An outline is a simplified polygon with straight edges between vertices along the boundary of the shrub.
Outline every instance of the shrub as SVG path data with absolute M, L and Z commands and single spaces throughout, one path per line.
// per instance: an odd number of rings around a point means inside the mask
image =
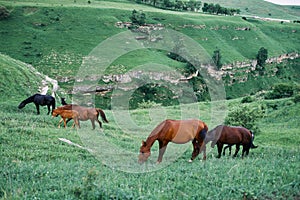
M 244 97 L 241 101 L 241 103 L 250 103 L 254 101 L 254 97 L 248 96 Z
M 295 103 L 299 103 L 300 101 L 300 93 L 296 95 L 295 95 L 293 99 L 293 100 Z
M 6 7 L 2 6 L 0 6 L 0 20 L 2 20 L 7 19 L 10 15 L 10 13 Z
M 148 101 L 150 100 L 146 101 L 143 99 L 144 100 L 140 103 L 138 103 L 138 108 L 142 109 L 153 108 L 159 107 L 162 105 L 157 103 L 156 102 L 150 101 Z
M 295 88 L 296 87 L 292 84 L 286 83 L 281 83 L 274 86 L 271 92 L 267 93 L 265 96 L 266 99 L 274 99 L 285 98 L 293 96 Z
M 225 119 L 225 123 L 226 125 L 237 126 L 242 126 L 257 133 L 261 132 L 260 131 L 256 124 L 256 121 L 264 116 L 264 111 L 261 107 L 253 109 L 248 106 L 239 106 L 241 107 L 237 107 L 235 110 L 231 111 Z

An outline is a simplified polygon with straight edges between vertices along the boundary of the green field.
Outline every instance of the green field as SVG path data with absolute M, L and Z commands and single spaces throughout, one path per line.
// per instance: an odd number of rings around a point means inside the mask
M 226 64 L 254 59 L 260 47 L 268 48 L 269 57 L 276 57 L 283 54 L 299 52 L 300 32 L 300 24 L 263 21 L 248 17 L 254 15 L 293 20 L 299 20 L 299 6 L 277 6 L 260 0 L 246 1 L 217 1 L 223 6 L 240 8 L 242 16 L 247 15 L 247 21 L 240 16 L 221 16 L 199 13 L 164 10 L 128 1 L 112 1 L 58 0 L 14 0 L 1 0 L 0 5 L 6 6 L 10 11 L 10 18 L 0 21 L 0 167 L 0 199 L 249 199 L 300 199 L 300 145 L 299 59 L 288 59 L 279 64 L 275 63 L 267 64 L 265 74 L 258 76 L 256 72 L 245 73 L 245 68 L 233 68 L 234 78 L 224 79 L 226 94 L 216 101 L 195 102 L 187 104 L 180 102 L 171 106 L 165 106 L 152 102 L 146 102 L 142 105 L 137 101 L 138 109 L 125 109 L 106 96 L 100 95 L 96 97 L 95 105 L 105 105 L 104 110 L 110 123 L 103 123 L 103 129 L 92 130 L 91 122 L 81 122 L 81 129 L 71 129 L 71 122 L 66 129 L 57 127 L 59 119 L 48 116 L 46 107 L 41 107 L 41 115 L 36 115 L 35 104 L 28 104 L 23 110 L 18 109 L 18 104 L 27 97 L 40 91 L 45 75 L 57 80 L 60 87 L 56 95 L 57 106 L 61 106 L 59 97 L 64 96 L 70 103 L 73 96 L 70 92 L 74 85 L 74 77 L 91 51 L 104 41 L 127 30 L 115 26 L 116 21 L 128 22 L 133 9 L 144 11 L 147 17 L 147 23 L 162 24 L 168 29 L 179 32 L 192 39 L 204 49 L 210 57 L 216 48 L 221 49 L 222 61 Z M 228 155 L 217 158 L 217 149 L 207 145 L 207 161 L 202 161 L 202 154 L 192 163 L 188 162 L 192 152 L 192 144 L 177 145 L 169 144 L 161 164 L 155 164 L 158 154 L 158 143 L 154 144 L 149 161 L 141 166 L 137 163 L 140 144 L 160 122 L 166 119 L 198 118 L 207 123 L 210 130 L 223 121 L 229 113 L 242 108 L 261 111 L 264 116 L 255 120 L 257 128 L 254 143 L 259 148 L 250 150 L 249 156 L 241 158 L 241 149 L 236 159 Z M 184 70 L 186 64 L 174 60 L 167 56 L 168 51 L 152 48 L 145 48 L 129 52 L 117 58 L 105 72 L 107 74 L 121 74 L 144 65 L 151 68 L 167 66 L 179 72 Z M 274 90 L 274 86 L 283 83 L 293 88 L 293 95 L 287 98 L 267 98 Z M 175 86 L 169 82 L 163 90 L 159 90 L 157 98 L 163 91 L 167 93 Z M 71 141 L 74 145 L 63 142 L 61 138 Z M 119 93 L 115 92 L 112 97 L 118 99 Z M 246 27 L 251 29 L 246 31 L 237 29 Z M 156 63 L 152 67 L 147 63 Z

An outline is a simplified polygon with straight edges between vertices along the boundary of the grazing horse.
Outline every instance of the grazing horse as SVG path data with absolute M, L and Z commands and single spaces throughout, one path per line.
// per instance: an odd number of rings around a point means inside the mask
M 66 123 L 67 125 L 66 121 L 69 120 L 73 119 L 74 120 L 74 124 L 71 126 L 74 127 L 75 125 L 76 124 L 78 128 L 80 128 L 79 119 L 79 113 L 77 111 L 73 110 L 54 109 L 52 112 L 52 116 L 55 117 L 57 117 L 59 115 L 63 118 L 59 121 L 58 126 L 60 129 L 60 125 L 63 120 L 64 122 L 64 126 L 66 129 Z
M 212 141 L 211 145 L 212 149 L 217 143 L 218 151 L 218 156 L 216 157 L 220 158 L 224 144 L 228 144 L 231 148 L 232 145 L 236 145 L 236 150 L 233 156 L 234 157 L 236 157 L 238 153 L 241 144 L 243 146 L 242 157 L 244 156 L 244 153 L 249 154 L 249 149 L 252 148 L 256 148 L 258 147 L 253 144 L 254 137 L 253 133 L 247 129 L 243 127 L 234 127 L 223 125 L 219 125 L 212 130 L 207 133 L 205 140 L 205 144 L 206 144 L 210 141 Z
M 96 108 L 90 108 L 77 105 L 71 104 L 66 104 L 68 105 L 61 106 L 56 109 L 69 110 L 76 110 L 79 114 L 79 120 L 81 121 L 85 121 L 90 120 L 92 124 L 93 129 L 95 129 L 95 122 L 96 120 L 99 124 L 100 128 L 102 128 L 102 123 L 101 123 L 98 118 L 100 113 L 100 115 L 101 117 L 104 122 L 108 123 L 108 121 L 106 118 L 105 114 L 102 109 Z M 65 122 L 67 123 L 72 119 L 69 119 Z
M 141 164 L 147 160 L 151 153 L 150 149 L 156 140 L 159 142 L 159 155 L 157 160 L 157 164 L 161 162 L 167 146 L 170 141 L 177 144 L 183 144 L 192 141 L 193 147 L 192 157 L 189 162 L 192 162 L 198 155 L 203 150 L 203 160 L 207 159 L 206 158 L 206 149 L 204 141 L 208 128 L 206 124 L 199 120 L 172 120 L 168 119 L 160 123 L 151 133 L 146 140 L 147 141 L 142 141 L 142 145 L 140 148 L 140 152 L 138 162 Z
M 65 100 L 66 99 L 61 97 L 61 104 L 64 105 L 68 105 Z
M 37 112 L 38 116 L 40 113 L 39 106 L 46 106 L 47 104 L 48 110 L 48 115 L 50 112 L 50 106 L 52 106 L 52 112 L 55 108 L 55 98 L 49 95 L 34 94 L 20 103 L 18 107 L 20 109 L 24 108 L 28 103 L 34 103 L 36 107 Z

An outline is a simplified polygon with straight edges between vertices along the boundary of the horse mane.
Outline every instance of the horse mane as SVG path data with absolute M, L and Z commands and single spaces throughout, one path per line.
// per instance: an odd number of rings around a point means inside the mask
M 167 120 L 165 120 L 159 124 L 150 134 L 148 137 L 148 138 L 156 135 L 163 129 L 165 125 Z
M 41 95 L 37 93 L 33 95 L 22 101 L 22 103 L 27 103 L 25 104 L 30 103 L 34 101 L 34 97 L 38 95 Z

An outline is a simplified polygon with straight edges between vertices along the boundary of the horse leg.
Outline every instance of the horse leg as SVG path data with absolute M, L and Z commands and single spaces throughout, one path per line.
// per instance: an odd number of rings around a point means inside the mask
M 50 111 L 50 105 L 47 105 L 48 111 L 47 115 L 49 115 Z
M 64 119 L 61 119 L 58 124 L 58 128 L 60 128 L 60 125 L 63 120 Z
M 99 124 L 100 128 L 102 128 L 102 124 L 97 117 L 96 120 Z
M 95 123 L 94 119 L 90 119 L 90 120 L 92 124 L 92 128 L 94 131 L 95 127 Z
M 191 162 L 198 156 L 200 152 L 200 148 L 198 140 L 194 139 L 192 142 L 193 146 L 193 150 L 191 159 L 188 161 Z
M 220 158 L 221 156 L 222 151 L 223 147 L 223 143 L 217 142 L 218 154 L 217 158 Z
M 161 162 L 166 149 L 168 142 L 165 143 L 161 141 L 159 141 L 159 155 L 157 160 L 157 164 L 159 164 Z
M 38 115 L 40 114 L 39 105 L 35 103 L 36 108 L 37 112 L 37 116 Z
M 236 144 L 236 150 L 233 156 L 234 157 L 236 157 L 238 153 L 240 148 L 240 144 Z
M 71 122 L 72 118 L 68 118 L 66 121 L 66 125 L 70 120 Z M 73 128 L 73 125 L 72 126 Z
M 66 118 L 63 118 L 64 124 L 64 128 L 68 127 L 65 125 L 67 125 L 66 122 Z
M 251 146 L 251 144 L 249 145 L 243 145 L 242 158 L 244 157 L 244 153 L 246 152 L 246 157 L 249 153 L 249 150 Z
M 76 122 L 79 129 L 80 127 L 80 123 L 77 117 L 75 120 L 74 118 L 75 122 L 75 124 Z

